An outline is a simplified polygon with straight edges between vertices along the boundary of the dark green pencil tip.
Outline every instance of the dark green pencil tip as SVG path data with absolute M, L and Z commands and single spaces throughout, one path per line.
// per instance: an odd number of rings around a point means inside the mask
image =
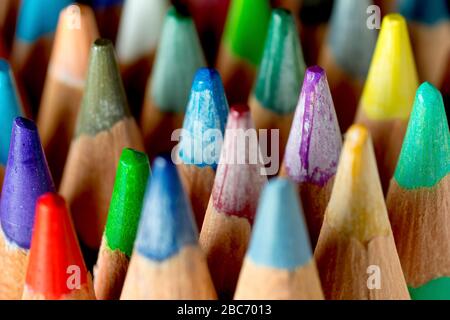
M 91 49 L 89 66 L 86 84 L 77 126 L 76 137 L 82 134 L 95 135 L 102 131 L 110 129 L 117 122 L 130 115 L 122 80 L 120 75 L 112 42 L 106 39 L 97 39 L 94 43 Z

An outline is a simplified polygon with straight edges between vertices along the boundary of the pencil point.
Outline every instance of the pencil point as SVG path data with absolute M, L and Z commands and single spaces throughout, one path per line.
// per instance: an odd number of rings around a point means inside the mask
M 203 53 L 194 23 L 191 17 L 183 14 L 173 7 L 168 12 L 165 19 L 160 41 L 153 69 L 150 86 L 152 98 L 159 109 L 166 112 L 175 112 L 180 113 L 184 112 L 188 101 L 191 85 L 196 72 L 199 68 L 206 65 L 205 59 Z
M 355 237 L 363 243 L 367 243 L 375 237 L 389 234 L 390 228 L 386 207 L 377 169 L 372 143 L 369 132 L 363 125 L 353 125 L 348 131 L 345 137 L 345 142 L 342 151 L 330 201 L 326 211 L 325 218 L 328 224 L 343 234 Z
M 352 76 L 362 81 L 366 78 L 376 41 L 377 37 L 377 31 L 368 29 L 366 20 L 368 19 L 367 8 L 374 2 L 370 0 L 354 1 L 339 0 L 334 3 L 329 31 L 328 40 L 331 50 L 338 66 Z
M 262 106 L 280 114 L 290 113 L 294 111 L 303 79 L 305 70 L 305 64 L 294 18 L 290 12 L 284 9 L 274 9 L 271 16 L 270 24 L 260 68 L 256 81 L 255 91 L 254 92 L 255 96 Z
M 270 3 L 266 0 L 233 0 L 230 6 L 224 33 L 223 38 L 228 47 L 234 54 L 255 66 L 259 65 L 262 55 L 270 18 Z
M 199 167 L 211 166 L 215 169 L 219 160 L 221 143 L 215 139 L 217 134 L 223 135 L 225 128 L 228 115 L 228 105 L 221 79 L 219 73 L 214 69 L 206 68 L 202 68 L 197 71 L 194 79 L 184 121 L 183 128 L 184 132 L 181 139 L 179 152 L 181 160 L 186 164 L 194 164 Z M 209 152 L 204 152 L 205 149 Z
M 84 286 L 88 281 L 88 273 L 80 249 L 66 204 L 62 197 L 53 193 L 46 193 L 39 198 L 36 204 L 36 221 L 34 226 L 33 235 L 26 278 L 26 286 L 28 290 L 37 294 L 41 294 L 48 299 L 58 299 L 72 291 L 68 283 L 68 279 L 70 276 L 70 270 L 78 269 L 79 283 Z
M 369 118 L 378 120 L 401 119 L 408 119 L 414 99 L 414 94 L 418 86 L 418 77 L 405 20 L 400 14 L 389 14 L 383 20 L 380 32 L 361 100 L 362 106 L 364 111 Z
M 257 134 L 251 116 L 249 107 L 245 104 L 231 106 L 230 113 L 228 118 L 224 141 L 221 154 L 220 162 L 218 166 L 212 192 L 212 196 L 214 207 L 217 211 L 223 214 L 245 218 L 252 224 L 256 212 L 256 208 L 260 193 L 263 186 L 267 181 L 264 168 L 257 156 L 259 155 L 259 145 L 257 139 Z M 248 139 L 248 143 L 246 142 L 242 143 L 241 139 Z M 252 157 L 256 154 L 256 158 Z
M 6 60 L 0 58 L 0 108 L 1 112 L 0 121 L 0 166 L 6 166 L 7 162 L 12 130 L 14 119 L 22 114 L 22 107 L 18 96 L 16 87 L 10 65 Z
M 130 112 L 128 106 L 123 85 L 117 64 L 112 41 L 105 39 L 97 39 L 92 46 L 86 84 L 80 112 L 77 125 L 77 136 L 82 134 L 95 135 L 100 132 L 111 128 L 116 123 L 126 117 L 130 116 Z
M 33 42 L 41 37 L 49 35 L 55 31 L 57 24 L 60 11 L 67 6 L 71 4 L 72 0 L 63 0 L 59 1 L 49 0 L 36 1 L 32 0 L 24 0 L 21 4 L 17 24 L 16 37 L 22 41 L 27 42 Z
M 159 262 L 168 259 L 176 254 L 186 246 L 197 244 L 198 233 L 194 221 L 191 206 L 185 194 L 175 165 L 168 154 L 156 158 L 153 163 L 152 170 L 152 178 L 149 180 L 145 196 L 135 247 L 138 253 L 148 258 Z
M 248 255 L 253 262 L 257 264 L 275 268 L 292 270 L 302 266 L 311 261 L 312 255 L 307 228 L 306 228 L 300 203 L 294 185 L 286 179 L 281 178 L 277 178 L 268 183 L 264 189 L 258 206 L 258 210 L 249 247 Z
M 38 132 L 35 124 L 30 120 L 19 117 L 14 120 L 11 140 L 11 144 L 2 192 L 0 207 L 1 228 L 9 240 L 22 248 L 29 249 L 30 245 L 35 214 L 35 206 L 38 197 L 47 192 L 51 192 L 55 189 L 42 148 Z
M 84 82 L 87 70 L 89 53 L 91 45 L 98 36 L 98 31 L 93 11 L 90 7 L 83 5 L 75 5 L 74 4 L 65 8 L 60 15 L 56 32 L 49 69 L 61 78 L 81 86 Z
M 111 250 L 119 250 L 130 258 L 133 247 L 134 240 L 135 240 L 144 198 L 145 190 L 150 171 L 148 158 L 145 153 L 126 148 L 122 152 L 118 167 L 105 230 L 105 234 L 107 245 Z
M 326 184 L 330 178 L 334 176 L 336 172 L 342 145 L 342 140 L 338 122 L 325 71 L 318 66 L 314 66 L 307 69 L 297 109 L 294 118 L 287 145 L 284 159 L 284 163 L 289 177 L 298 183 L 309 182 L 322 186 Z
M 432 187 L 436 184 L 450 172 L 450 136 L 447 118 L 441 93 L 432 84 L 425 82 L 418 88 L 407 131 L 395 173 L 394 177 L 397 183 L 402 187 L 408 189 L 412 189 L 424 187 Z

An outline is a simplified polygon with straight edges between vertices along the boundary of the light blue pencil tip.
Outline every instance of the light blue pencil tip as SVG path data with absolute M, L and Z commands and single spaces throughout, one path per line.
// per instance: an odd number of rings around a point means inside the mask
M 152 172 L 152 176 L 148 181 L 135 247 L 138 253 L 152 260 L 160 262 L 165 260 L 175 255 L 187 245 L 197 245 L 198 232 L 194 222 L 192 210 L 185 194 L 176 168 L 169 155 L 165 155 L 156 158 L 153 163 Z
M 328 38 L 330 49 L 336 62 L 344 71 L 357 79 L 363 80 L 366 78 L 376 43 L 377 37 L 377 30 L 372 30 L 367 27 L 367 21 L 368 19 L 367 8 L 374 3 L 370 0 L 360 0 L 356 1 L 350 0 L 337 0 L 334 2 L 331 20 L 330 32 Z
M 295 187 L 291 182 L 283 178 L 276 178 L 268 183 L 262 192 L 248 253 L 249 258 L 256 264 L 275 268 L 292 270 L 302 266 L 311 261 L 312 254 L 308 232 L 304 221 L 303 214 Z
M 23 115 L 20 101 L 17 92 L 11 69 L 7 61 L 3 59 L 0 59 L 0 165 L 6 166 L 10 143 L 13 122 L 16 117 Z
M 16 37 L 20 40 L 26 42 L 33 42 L 44 36 L 51 34 L 56 30 L 57 23 L 59 18 L 59 14 L 62 9 L 74 2 L 70 0 L 23 0 L 20 9 L 17 25 Z
M 181 136 L 180 149 L 180 158 L 186 164 L 191 164 L 200 167 L 210 166 L 216 170 L 219 159 L 221 146 L 229 110 L 228 104 L 220 76 L 218 72 L 214 69 L 206 68 L 200 68 L 196 73 L 192 86 Z

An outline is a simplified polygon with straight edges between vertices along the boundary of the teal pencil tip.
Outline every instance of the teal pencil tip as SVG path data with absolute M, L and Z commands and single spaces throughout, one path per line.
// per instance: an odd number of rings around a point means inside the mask
M 0 59 L 0 165 L 5 166 L 7 162 L 13 124 L 15 118 L 23 115 L 21 103 L 18 96 L 14 79 L 9 63 L 5 59 Z
M 309 237 L 306 225 L 303 217 L 303 213 L 295 187 L 289 180 L 282 178 L 276 178 L 268 183 L 263 190 L 259 204 L 251 240 L 248 253 L 249 258 L 255 263 L 260 265 L 282 269 L 292 270 L 302 266 L 310 262 L 312 258 L 312 254 Z
M 399 13 L 403 15 L 407 20 L 421 23 L 432 26 L 438 24 L 442 22 L 449 21 L 450 17 L 450 11 L 449 2 L 446 0 L 434 0 L 430 1 L 416 0 L 399 0 L 398 7 Z
M 257 76 L 254 92 L 255 97 L 263 107 L 271 110 L 279 114 L 285 114 L 293 112 L 296 106 L 306 68 L 294 18 L 289 11 L 282 9 L 274 9 L 272 14 L 260 69 Z
M 397 183 L 402 187 L 408 189 L 412 189 L 424 187 L 433 187 L 450 172 L 450 133 L 441 93 L 431 84 L 426 82 L 421 85 L 417 91 L 413 109 L 409 122 L 402 149 L 394 177 Z
M 191 17 L 178 12 L 173 6 L 166 15 L 152 73 L 150 85 L 151 91 L 151 97 L 156 105 L 161 111 L 183 113 L 188 102 L 191 85 L 195 74 L 198 69 L 206 65 L 204 56 L 194 23 Z
M 16 37 L 23 42 L 31 43 L 43 37 L 53 33 L 56 29 L 60 11 L 64 8 L 72 3 L 72 0 L 23 0 L 21 4 L 19 15 L 17 23 Z

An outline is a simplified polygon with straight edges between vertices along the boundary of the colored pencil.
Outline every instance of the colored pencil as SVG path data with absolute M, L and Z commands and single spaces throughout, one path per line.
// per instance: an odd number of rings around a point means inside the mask
M 323 225 L 315 252 L 315 256 L 326 299 L 337 300 L 361 300 L 410 299 L 395 245 L 377 169 L 371 138 L 368 129 L 360 125 L 353 125 L 347 132 L 330 201 L 326 211 Z
M 94 10 L 97 22 L 99 27 L 100 33 L 103 38 L 110 39 L 116 39 L 117 35 L 122 12 L 123 4 L 125 0 L 91 0 L 91 4 Z
M 7 163 L 11 137 L 11 133 L 14 119 L 19 116 L 23 115 L 23 109 L 18 95 L 14 78 L 10 66 L 6 60 L 0 58 L 0 113 L 1 115 L 0 120 L 0 195 L 2 188 L 5 168 Z
M 249 247 L 242 269 L 236 291 L 235 300 L 255 299 L 272 300 L 300 300 L 313 299 L 317 300 L 324 299 L 319 278 L 309 241 L 308 232 L 304 221 L 302 209 L 294 185 L 285 178 L 274 178 L 264 189 L 260 199 L 254 227 Z
M 393 175 L 402 143 L 418 83 L 417 74 L 406 25 L 404 18 L 397 14 L 390 14 L 384 18 L 369 72 L 360 102 L 356 122 L 365 125 L 369 130 L 372 137 L 383 189 L 386 193 L 390 179 Z
M 83 5 L 71 5 L 61 12 L 56 33 L 38 116 L 37 124 L 41 135 L 42 143 L 48 159 L 55 183 L 58 187 L 60 182 L 70 143 L 74 133 L 79 106 L 81 102 L 88 65 L 90 48 L 92 44 L 99 35 L 92 9 Z
M 120 296 L 136 236 L 146 186 L 149 175 L 149 161 L 147 156 L 143 153 L 130 149 L 124 149 L 122 153 L 117 171 L 115 182 L 106 225 L 98 258 L 94 273 L 95 274 L 94 283 L 96 298 L 100 300 L 118 300 Z
M 191 300 L 202 299 L 216 299 L 216 294 L 208 270 L 205 257 L 198 245 L 198 235 L 190 205 L 182 186 L 176 167 L 169 156 L 160 156 L 155 159 L 152 169 L 152 178 L 149 182 L 144 200 L 142 215 L 139 225 L 137 238 L 135 244 L 121 299 L 187 299 Z
M 178 167 L 183 185 L 192 205 L 194 214 L 198 228 L 202 226 L 203 220 L 213 186 L 215 174 L 220 155 L 223 136 L 228 115 L 228 103 L 224 91 L 219 73 L 215 69 L 201 68 L 197 72 L 194 78 L 181 134 L 181 140 L 178 146 L 180 162 Z M 221 137 L 216 137 L 219 133 Z
M 54 186 L 41 145 L 37 128 L 33 122 L 24 118 L 19 117 L 14 120 L 11 137 L 11 143 L 0 204 L 0 220 L 1 224 L 0 233 L 0 270 L 0 299 L 21 299 L 25 278 L 26 267 L 32 234 L 35 214 L 35 205 L 38 197 L 45 193 L 54 191 Z
M 22 0 L 18 17 L 15 38 L 13 44 L 11 56 L 11 63 L 17 77 L 23 87 L 21 90 L 31 105 L 31 109 L 35 115 L 39 104 L 45 80 L 46 73 L 49 61 L 54 32 L 55 32 L 60 11 L 72 2 L 69 0 L 63 0 L 59 1 L 49 0 Z
M 241 266 L 246 252 L 260 192 L 267 180 L 264 167 L 256 157 L 259 157 L 258 139 L 248 106 L 244 105 L 236 105 L 231 108 L 227 123 L 224 142 L 211 196 L 209 202 L 200 235 L 200 244 L 206 255 L 210 272 L 220 299 L 232 299 L 234 294 Z M 247 136 L 250 143 L 244 142 Z
M 333 11 L 329 27 L 327 40 L 322 47 L 319 59 L 319 63 L 326 70 L 340 125 L 343 131 L 347 130 L 353 122 L 363 87 L 369 68 L 377 37 L 377 30 L 370 30 L 367 26 L 368 17 L 367 8 L 374 3 L 372 0 L 355 1 L 351 0 L 337 0 L 334 4 Z
M 95 263 L 107 217 L 109 201 L 113 190 L 115 173 L 123 147 L 128 147 L 138 150 L 143 150 L 142 138 L 134 118 L 130 115 L 111 40 L 99 39 L 92 45 L 88 73 L 81 108 L 74 137 L 70 146 L 66 164 L 60 188 L 61 193 L 69 204 L 88 267 Z
M 116 43 L 117 53 L 125 88 L 129 99 L 132 112 L 136 117 L 140 116 L 140 111 L 144 100 L 144 96 L 147 80 L 150 74 L 153 61 L 163 24 L 164 17 L 168 7 L 168 0 L 134 0 L 132 1 L 125 1 Z
M 298 105 L 289 138 L 280 175 L 288 177 L 298 185 L 300 197 L 302 201 L 309 232 L 312 248 L 314 248 L 318 239 L 323 220 L 324 213 L 329 201 L 342 146 L 342 139 L 325 71 L 317 65 L 307 69 Z
M 215 65 L 216 60 L 227 16 L 229 6 L 231 1 L 229 0 L 190 0 L 188 3 L 189 9 L 193 17 L 202 45 L 207 60 L 209 65 Z
M 450 215 L 450 134 L 441 94 L 431 83 L 424 83 L 418 89 L 413 109 L 397 167 L 391 183 L 387 199 L 387 205 L 400 258 L 410 293 L 412 298 L 420 300 L 450 299 L 450 232 L 447 226 Z
M 262 56 L 268 27 L 270 18 L 270 5 L 268 0 L 232 0 L 227 18 L 219 52 L 217 63 L 217 67 L 223 79 L 225 89 L 230 103 L 233 104 L 246 102 L 252 87 Z
M 94 299 L 94 294 L 91 275 L 86 268 L 70 216 L 64 199 L 59 195 L 52 193 L 48 193 L 38 198 L 36 205 L 36 214 L 28 262 L 24 291 L 22 296 L 22 300 L 87 300 Z
M 257 130 L 264 129 L 268 129 L 270 135 L 272 129 L 279 129 L 279 155 L 283 155 L 285 146 L 287 141 L 305 70 L 305 65 L 294 18 L 290 12 L 284 9 L 274 9 L 272 13 L 267 39 L 265 45 L 264 52 L 261 64 L 256 80 L 254 89 L 249 101 L 250 106 Z
M 151 76 L 149 80 L 140 122 L 144 138 L 146 149 L 151 159 L 161 152 L 168 152 L 175 146 L 175 142 L 171 141 L 172 131 L 182 127 L 185 109 L 188 102 L 192 81 L 197 70 L 206 65 L 202 50 L 192 18 L 172 7 L 167 13 Z
M 445 77 L 450 77 L 450 74 L 445 73 L 450 60 L 450 3 L 446 0 L 423 1 L 413 0 L 406 1 L 404 0 L 399 0 L 399 11 L 406 19 L 410 27 L 411 40 L 416 59 L 419 76 L 423 81 L 429 81 L 440 89 L 445 81 Z

